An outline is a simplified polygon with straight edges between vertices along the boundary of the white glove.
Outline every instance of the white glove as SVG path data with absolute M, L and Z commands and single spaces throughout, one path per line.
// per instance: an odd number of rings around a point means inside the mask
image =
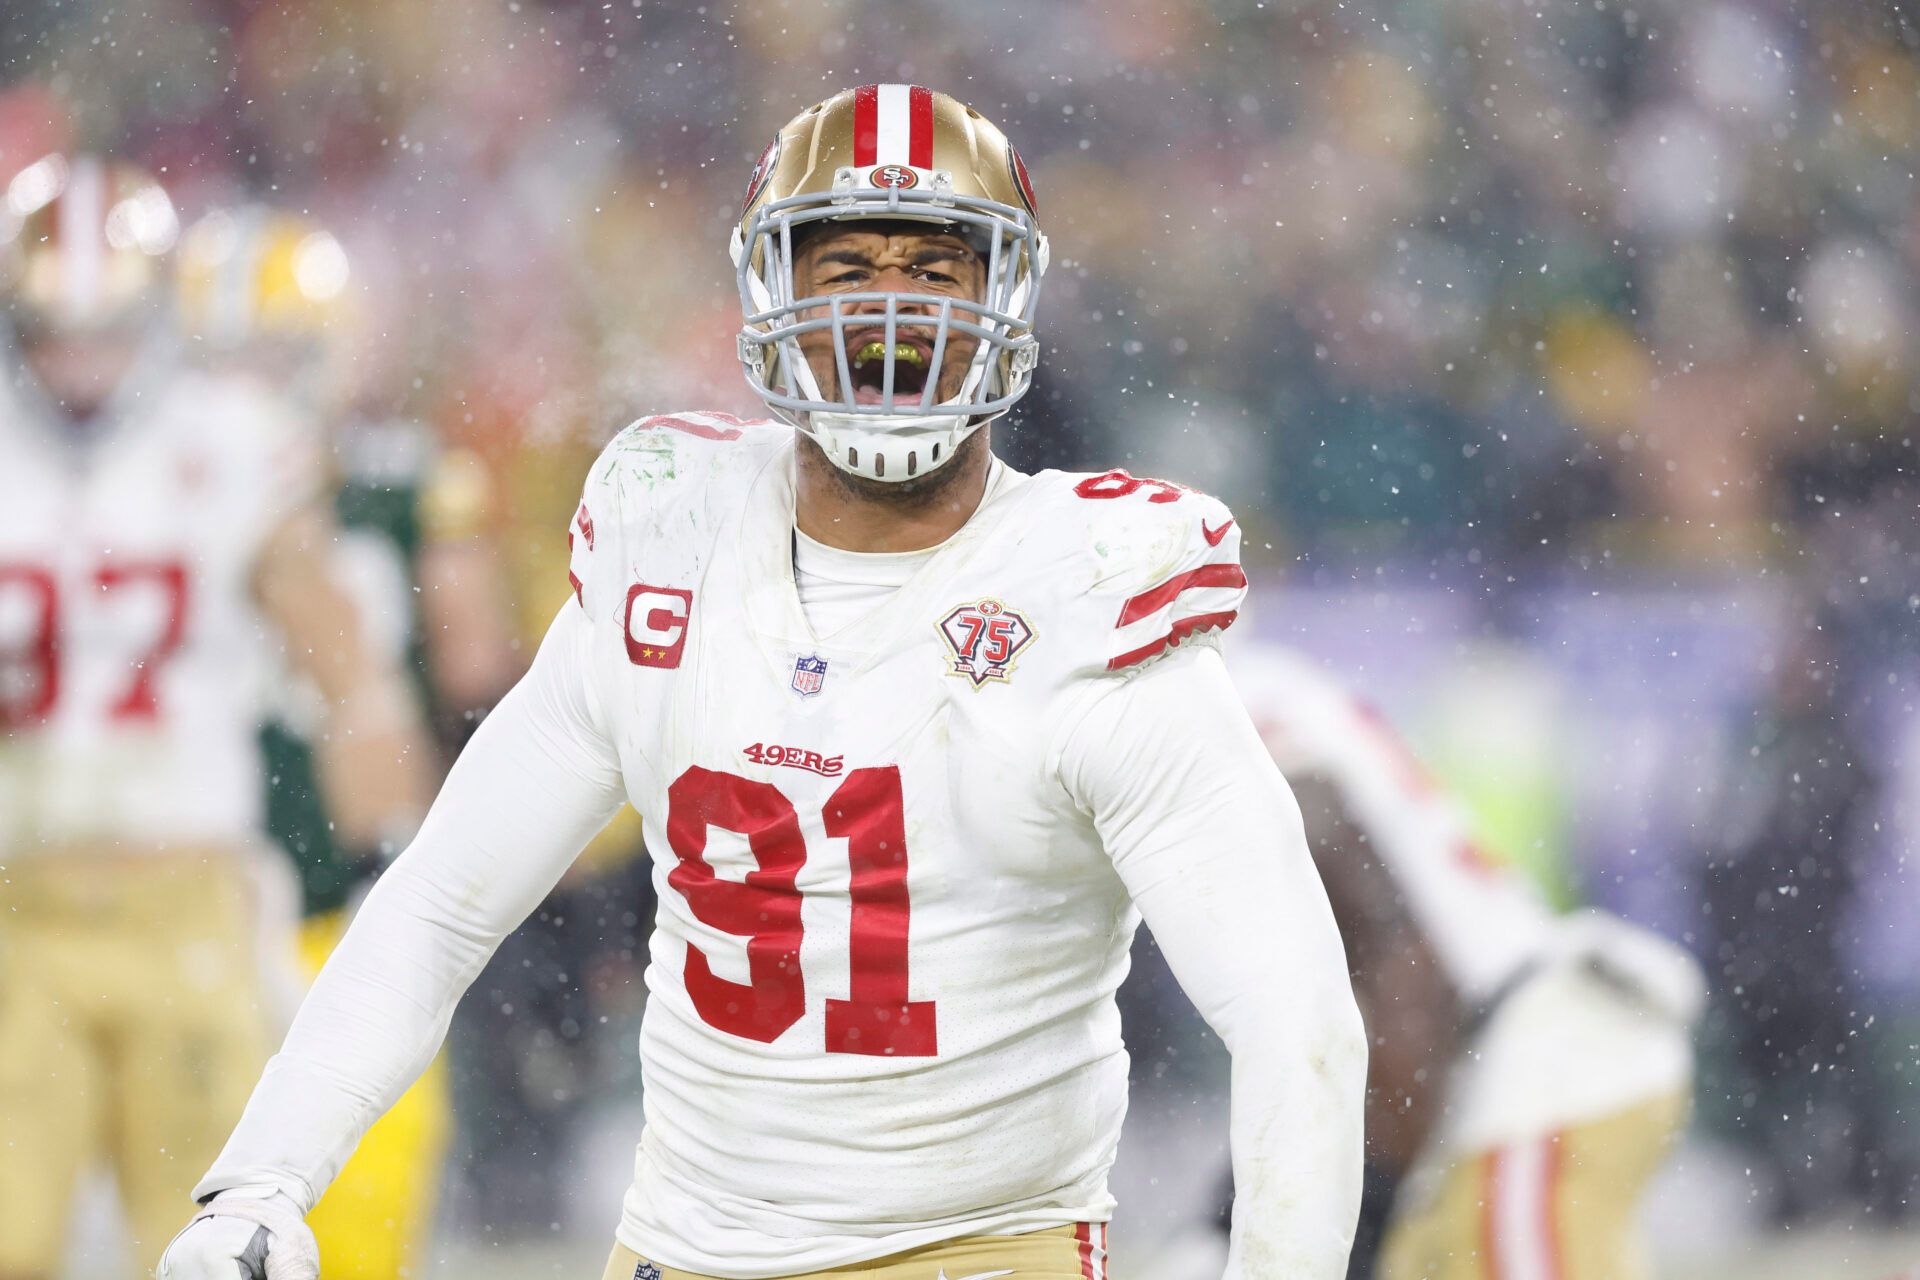
M 224 1190 L 213 1197 L 166 1248 L 156 1273 L 158 1280 L 278 1280 L 319 1280 L 318 1245 L 294 1200 L 276 1187 L 245 1186 Z

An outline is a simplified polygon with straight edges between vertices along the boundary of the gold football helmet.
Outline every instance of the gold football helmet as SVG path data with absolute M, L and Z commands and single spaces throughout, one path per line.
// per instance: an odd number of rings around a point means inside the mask
M 177 276 L 177 289 L 182 332 L 218 349 L 231 349 L 259 340 L 322 341 L 339 321 L 350 273 L 348 258 L 336 238 L 314 222 L 294 214 L 258 205 L 230 210 L 216 210 L 193 224 L 182 239 Z
M 339 410 L 358 384 L 352 353 L 360 333 L 358 299 L 349 288 L 351 263 L 338 240 L 322 226 L 303 216 L 260 204 L 213 211 L 190 226 L 181 239 L 175 289 L 179 327 L 197 354 L 212 365 L 250 370 L 290 393 L 307 408 L 327 415 Z
M 807 109 L 782 128 L 755 168 L 731 247 L 745 317 L 737 347 L 750 384 L 775 414 L 810 435 L 837 466 L 855 475 L 894 483 L 924 475 L 948 460 L 967 436 L 1011 407 L 1027 390 L 1040 352 L 1033 319 L 1049 252 L 1024 164 L 998 127 L 955 98 L 919 86 L 879 84 L 844 91 Z M 884 292 L 850 292 L 798 298 L 795 275 L 796 232 L 814 223 L 856 219 L 924 222 L 947 227 L 973 245 L 985 267 L 985 297 L 975 300 Z M 848 338 L 856 314 L 865 329 L 883 323 L 881 391 L 876 403 L 861 403 L 855 392 Z M 896 394 L 897 335 L 910 328 L 931 345 L 931 370 L 919 393 Z M 839 373 L 837 396 L 827 396 L 800 348 L 800 336 L 830 329 Z M 976 345 L 959 393 L 935 403 L 943 355 L 958 334 Z
M 0 206 L 0 274 L 15 325 L 24 332 L 52 331 L 67 335 L 96 334 L 146 323 L 154 314 L 165 283 L 165 259 L 178 237 L 179 225 L 171 199 L 151 176 L 131 165 L 99 157 L 50 154 L 26 166 L 9 179 Z

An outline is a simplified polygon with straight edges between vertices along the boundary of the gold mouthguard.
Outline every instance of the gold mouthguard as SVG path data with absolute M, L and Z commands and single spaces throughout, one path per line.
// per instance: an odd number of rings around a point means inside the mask
M 917 347 L 907 343 L 896 343 L 893 350 L 894 358 L 919 368 L 924 368 L 926 364 L 926 357 Z M 885 343 L 880 341 L 872 341 L 862 346 L 852 361 L 853 367 L 859 367 L 871 360 L 880 359 L 886 355 L 887 349 Z

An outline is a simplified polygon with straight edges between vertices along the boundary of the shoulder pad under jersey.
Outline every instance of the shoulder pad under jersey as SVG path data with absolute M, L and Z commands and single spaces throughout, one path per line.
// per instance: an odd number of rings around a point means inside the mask
M 611 440 L 591 467 L 569 529 L 569 583 L 582 606 L 597 608 L 592 596 L 596 578 L 626 558 L 622 546 L 644 540 L 660 569 L 673 568 L 675 559 L 704 559 L 703 535 L 715 525 L 707 514 L 737 506 L 751 480 L 768 457 L 791 437 L 791 428 L 773 422 L 746 420 L 715 410 L 649 416 L 632 423 Z
M 1245 596 L 1247 581 L 1239 560 L 1240 531 L 1227 506 L 1211 496 L 1168 481 L 1135 477 L 1122 470 L 1088 475 L 1056 473 L 1051 478 L 1063 486 L 1062 498 L 1085 539 L 1084 553 L 1092 571 L 1086 590 L 1103 635 L 1099 657 L 1104 670 L 1118 672 L 1140 667 L 1193 637 L 1216 634 L 1232 624 Z

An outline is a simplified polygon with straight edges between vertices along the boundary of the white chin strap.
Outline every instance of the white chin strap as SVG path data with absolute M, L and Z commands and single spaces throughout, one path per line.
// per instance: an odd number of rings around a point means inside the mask
M 887 483 L 900 483 L 923 476 L 950 461 L 962 442 L 990 418 L 970 411 L 978 387 L 988 375 L 991 352 L 984 344 L 975 354 L 957 395 L 933 407 L 949 411 L 943 413 L 866 415 L 817 410 L 790 415 L 836 467 L 852 475 Z M 799 354 L 797 344 L 789 344 L 792 374 L 806 395 L 816 400 L 824 399 L 811 366 Z M 940 371 L 932 369 L 927 376 L 937 378 Z
M 815 441 L 835 466 L 852 475 L 888 483 L 903 482 L 923 476 L 950 461 L 962 442 L 985 422 L 963 413 L 905 417 L 875 417 L 812 411 L 799 428 Z

